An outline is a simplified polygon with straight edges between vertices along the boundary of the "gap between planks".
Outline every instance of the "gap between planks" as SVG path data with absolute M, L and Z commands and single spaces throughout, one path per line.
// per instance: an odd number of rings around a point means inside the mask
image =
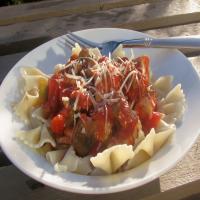
M 109 2 L 99 0 L 98 3 L 92 3 L 91 0 L 87 0 L 84 4 L 78 5 L 77 3 L 71 8 L 62 9 L 66 6 L 62 6 L 61 8 L 52 10 L 52 8 L 48 10 L 35 12 L 31 14 L 23 14 L 9 17 L 9 15 L 5 19 L 6 14 L 5 11 L 0 14 L 1 17 L 0 22 L 0 26 L 15 24 L 25 22 L 30 22 L 49 19 L 59 17 L 60 21 L 64 17 L 71 16 L 75 15 L 77 19 L 82 18 L 88 18 L 88 25 L 94 20 L 100 21 L 98 19 L 102 14 L 104 15 L 103 24 L 110 22 L 110 26 L 124 28 L 128 28 L 138 30 L 144 30 L 163 27 L 192 23 L 200 21 L 200 2 L 197 0 L 190 1 L 186 0 L 167 0 L 163 1 L 153 0 L 140 0 L 132 1 L 128 0 L 120 1 L 113 1 L 109 0 Z M 68 20 L 70 21 L 70 17 Z
M 200 23 L 196 22 L 200 21 L 200 13 L 198 7 L 193 5 L 194 9 L 189 9 L 193 4 L 187 0 L 167 0 L 158 2 L 149 4 L 149 3 L 130 7 L 107 10 L 90 13 L 83 13 L 79 15 L 70 15 L 62 17 L 54 17 L 46 19 L 30 22 L 18 23 L 7 26 L 0 26 L 0 55 L 4 55 L 29 50 L 40 43 L 35 40 L 47 41 L 52 38 L 65 34 L 68 30 L 73 31 L 83 29 L 103 27 L 115 27 L 133 29 L 147 32 L 153 29 L 155 34 L 162 32 L 169 36 L 174 36 L 183 35 L 188 32 L 191 35 L 200 34 L 199 27 Z M 174 26 L 181 23 L 185 25 L 181 26 Z M 168 26 L 163 30 L 160 28 Z M 197 24 L 192 24 L 194 21 Z

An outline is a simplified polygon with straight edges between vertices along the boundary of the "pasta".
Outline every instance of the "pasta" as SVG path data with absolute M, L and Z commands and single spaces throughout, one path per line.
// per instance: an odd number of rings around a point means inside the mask
M 165 118 L 166 121 L 171 122 L 169 121 L 173 122 L 181 120 L 182 117 L 185 110 L 185 96 L 182 89 L 180 83 L 173 88 L 173 89 L 168 92 L 165 98 L 161 100 L 158 110 L 166 115 L 167 119 Z
M 56 145 L 55 141 L 47 129 L 48 128 L 44 125 L 27 131 L 20 131 L 16 133 L 17 138 L 18 138 L 26 144 L 32 148 L 38 148 L 42 147 L 45 143 L 50 143 L 54 148 Z
M 34 89 L 38 91 L 39 95 L 39 99 L 37 100 L 41 101 L 37 103 L 39 104 L 42 103 L 46 98 L 46 93 L 48 82 L 48 76 L 42 72 L 38 69 L 33 67 L 24 67 L 21 69 L 21 73 L 23 78 L 25 82 L 25 85 L 24 90 L 26 91 L 30 91 Z
M 72 48 L 72 55 L 79 55 L 80 51 L 81 53 L 81 48 L 79 44 L 77 43 L 75 43 L 75 47 Z
M 37 108 L 33 110 L 30 117 L 31 125 L 34 127 L 44 124 L 46 124 L 48 127 L 49 125 L 48 119 L 47 121 L 42 115 L 42 109 L 41 107 L 37 107 Z
M 70 148 L 67 152 L 64 157 L 61 161 L 56 163 L 54 167 L 57 172 L 67 172 L 65 171 L 75 172 L 81 174 L 86 174 L 84 175 L 90 174 L 88 173 L 92 171 L 89 160 L 91 158 L 89 157 L 88 156 L 83 158 L 79 157 L 75 154 L 75 152 L 71 146 Z
M 52 151 L 53 148 L 51 144 L 49 143 L 45 143 L 44 145 L 38 148 L 32 148 L 33 150 L 34 151 L 39 154 L 45 157 L 48 152 Z
M 151 157 L 156 153 L 167 140 L 169 137 L 169 136 L 173 134 L 175 130 L 174 128 L 170 128 L 166 130 L 161 132 L 155 133 L 155 131 L 153 128 L 150 132 L 145 138 L 137 147 L 134 152 L 134 154 L 133 158 L 129 160 L 127 165 L 126 168 L 129 169 L 133 168 L 139 165 L 150 158 Z
M 26 90 L 25 94 L 22 99 L 14 108 L 16 115 L 17 115 L 26 123 L 28 123 L 29 122 L 30 112 L 34 106 L 35 107 L 38 103 L 39 99 L 39 94 L 37 90 L 35 89 L 29 92 L 27 91 Z
M 72 55 L 66 64 L 59 64 L 55 66 L 55 70 L 53 76 L 48 76 L 35 67 L 25 67 L 20 70 L 24 81 L 24 94 L 21 100 L 16 105 L 14 109 L 19 118 L 29 125 L 30 130 L 21 130 L 16 133 L 16 137 L 21 141 L 45 157 L 53 166 L 56 172 L 71 172 L 86 175 L 104 175 L 111 174 L 134 168 L 141 164 L 153 156 L 167 141 L 171 135 L 175 132 L 176 128 L 175 122 L 183 117 L 185 109 L 185 96 L 180 84 L 173 87 L 173 76 L 163 76 L 152 82 L 149 67 L 150 61 L 147 56 L 142 56 L 134 59 L 134 55 L 129 59 L 126 57 L 121 44 L 115 51 L 112 56 L 106 57 L 101 55 L 99 49 L 82 49 L 77 43 L 72 50 Z
M 118 145 L 111 147 L 108 149 L 107 149 L 101 153 L 97 154 L 97 156 L 96 157 L 92 157 L 90 160 L 94 167 L 99 168 L 103 170 L 109 174 L 112 173 L 116 172 L 125 162 L 133 157 L 133 152 L 132 147 L 130 144 L 129 146 L 125 144 L 123 145 Z
M 163 76 L 159 78 L 153 83 L 154 88 L 155 87 L 157 94 L 160 97 L 158 98 L 162 98 L 165 97 L 168 92 L 172 89 L 172 85 L 173 77 L 171 76 Z
M 115 50 L 112 55 L 113 59 L 114 58 L 120 57 L 121 58 L 125 56 L 125 51 L 124 53 L 123 46 L 121 45 L 119 45 Z
M 124 145 L 117 145 L 106 150 L 96 156 L 91 158 L 92 165 L 104 171 L 109 174 L 114 172 L 118 169 L 120 169 L 127 160 L 128 162 L 126 169 L 130 169 L 135 167 L 139 165 L 147 160 L 154 155 L 174 132 L 176 128 L 172 125 L 167 124 L 167 123 L 162 120 L 156 132 L 153 128 L 143 141 L 139 144 L 135 150 L 133 150 L 132 146 Z M 97 172 L 97 175 L 101 175 L 102 171 L 101 172 Z
M 55 151 L 50 151 L 46 153 L 46 159 L 53 165 L 54 165 L 59 162 L 61 161 L 64 156 L 66 152 L 66 150 L 53 150 Z
M 158 125 L 155 129 L 156 132 L 159 132 L 167 130 L 173 128 L 175 128 L 175 125 L 173 124 L 169 124 L 165 121 L 161 119 Z
M 38 69 L 33 67 L 25 67 L 21 69 L 21 73 L 23 78 L 25 82 L 24 87 L 25 94 L 22 99 L 15 107 L 15 111 L 18 116 L 25 122 L 28 123 L 30 118 L 30 112 L 33 108 L 34 107 L 41 104 L 45 99 L 46 97 L 46 93 L 48 81 L 47 75 L 46 75 Z

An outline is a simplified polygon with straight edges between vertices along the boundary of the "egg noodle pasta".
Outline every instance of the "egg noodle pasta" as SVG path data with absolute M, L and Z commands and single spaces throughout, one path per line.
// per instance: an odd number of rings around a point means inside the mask
M 20 101 L 15 105 L 14 109 L 15 113 L 23 122 L 29 126 L 29 130 L 19 130 L 16 134 L 16 138 L 46 158 L 53 166 L 56 172 L 71 172 L 90 176 L 112 174 L 131 169 L 141 164 L 150 158 L 165 144 L 169 137 L 175 133 L 176 127 L 175 123 L 181 120 L 185 110 L 185 96 L 180 84 L 173 86 L 173 76 L 163 76 L 154 81 L 151 80 L 150 71 L 150 57 L 144 56 L 127 58 L 121 45 L 116 49 L 112 56 L 107 57 L 102 55 L 98 49 L 83 49 L 77 43 L 72 50 L 72 55 L 66 64 L 59 64 L 55 66 L 55 70 L 53 75 L 49 76 L 44 73 L 35 67 L 22 67 L 20 71 L 24 82 L 24 94 Z

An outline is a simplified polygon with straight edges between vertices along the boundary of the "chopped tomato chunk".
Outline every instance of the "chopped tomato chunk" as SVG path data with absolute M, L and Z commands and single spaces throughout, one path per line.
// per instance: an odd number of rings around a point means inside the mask
M 65 120 L 63 115 L 59 114 L 57 115 L 56 116 L 52 118 L 50 126 L 53 133 L 57 135 L 63 135 L 63 133 L 65 126 Z
M 48 102 L 52 113 L 53 113 L 57 112 L 58 108 L 59 98 L 58 99 L 59 95 L 59 87 L 58 83 L 54 77 L 53 77 L 49 80 L 48 89 Z
M 88 110 L 90 109 L 92 105 L 92 101 L 91 101 L 89 93 L 86 91 L 87 92 L 82 92 L 79 90 L 74 90 L 71 95 L 71 98 L 76 100 L 77 97 L 78 99 L 78 100 L 77 106 L 78 110 L 84 109 L 82 110 Z
M 117 89 L 118 91 L 121 85 L 122 77 L 119 75 L 114 75 L 112 76 L 112 80 L 113 86 L 112 84 L 113 89 L 117 91 Z
M 145 133 L 149 133 L 149 132 L 152 128 L 156 128 L 158 125 L 160 121 L 161 117 L 161 113 L 157 112 L 153 112 L 152 115 L 153 116 L 149 119 L 143 122 L 143 128 Z
M 148 56 L 140 56 L 142 57 L 138 57 L 136 60 L 137 62 L 136 67 L 142 74 L 146 84 L 149 84 L 150 76 L 149 68 L 150 62 L 150 60 Z
M 118 117 L 121 127 L 119 130 L 118 135 L 122 140 L 124 140 L 128 141 L 129 145 L 131 143 L 133 144 L 134 135 L 133 135 L 135 128 L 138 123 L 138 117 L 130 108 L 127 101 L 125 99 L 121 99 L 120 104 L 120 110 L 118 116 Z
M 147 120 L 151 118 L 156 105 L 155 104 L 151 97 L 147 96 L 142 98 L 141 98 L 137 104 L 136 103 L 135 109 L 139 116 L 141 120 Z

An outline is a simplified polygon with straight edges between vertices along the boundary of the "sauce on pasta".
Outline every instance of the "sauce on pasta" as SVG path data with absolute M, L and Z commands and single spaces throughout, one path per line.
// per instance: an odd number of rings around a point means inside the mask
M 160 123 L 161 115 L 157 110 L 157 102 L 156 93 L 152 87 L 150 81 L 149 57 L 143 56 L 133 59 L 129 59 L 125 57 L 112 60 L 111 58 L 103 56 L 97 60 L 90 55 L 88 49 L 82 49 L 79 55 L 73 54 L 63 69 L 55 71 L 55 72 L 48 82 L 48 93 L 46 102 L 42 105 L 43 115 L 46 119 L 50 119 L 50 127 L 55 137 L 58 144 L 65 145 L 72 145 L 77 155 L 83 157 L 89 155 L 95 155 L 109 147 L 119 144 L 123 144 L 134 145 L 138 133 L 141 128 L 146 135 L 151 129 L 156 127 Z

